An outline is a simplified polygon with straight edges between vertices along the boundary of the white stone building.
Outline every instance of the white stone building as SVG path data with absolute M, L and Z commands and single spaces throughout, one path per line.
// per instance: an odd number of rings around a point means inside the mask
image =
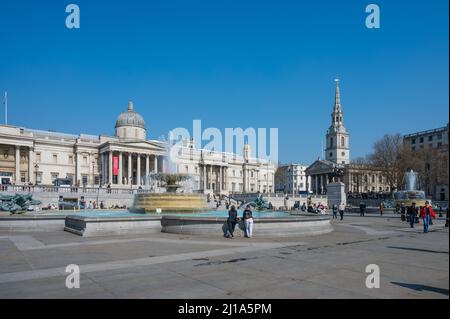
M 151 173 L 168 171 L 167 142 L 155 140 L 147 140 L 147 132 L 144 120 L 140 114 L 134 111 L 134 104 L 130 101 L 127 110 L 119 115 L 115 127 L 115 136 L 74 135 L 37 130 L 7 125 L 0 125 L 0 184 L 31 184 L 52 185 L 56 178 L 70 178 L 74 186 L 96 187 L 110 185 L 111 188 L 152 188 Z M 193 184 L 191 188 L 205 193 L 226 194 L 233 192 L 273 192 L 275 167 L 268 163 L 250 156 L 250 150 L 247 145 L 243 157 L 236 154 L 211 152 L 194 148 L 193 143 L 187 143 L 178 149 L 179 154 L 175 169 L 178 173 L 187 173 L 192 175 Z
M 292 164 L 281 165 L 278 167 L 275 179 L 276 191 L 284 193 L 293 195 L 301 193 L 307 193 L 308 188 L 310 184 L 310 178 L 306 176 L 306 172 L 305 171 L 307 167 L 306 165 L 292 163 Z

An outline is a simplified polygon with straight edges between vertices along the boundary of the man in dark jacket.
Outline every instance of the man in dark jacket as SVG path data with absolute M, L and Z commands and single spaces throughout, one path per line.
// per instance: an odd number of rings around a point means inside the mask
M 232 238 L 235 236 L 233 235 L 235 227 L 238 221 L 237 214 L 238 213 L 235 207 L 236 206 L 231 206 L 231 207 L 228 213 L 227 226 L 228 230 L 227 231 L 226 237 L 231 238 Z
M 408 207 L 408 213 L 410 225 L 411 228 L 414 228 L 414 224 L 416 219 L 416 217 L 418 214 L 418 208 L 416 207 L 416 203 L 412 203 L 412 206 Z
M 366 209 L 366 205 L 365 202 L 361 202 L 360 205 L 360 216 L 364 216 L 365 214 Z

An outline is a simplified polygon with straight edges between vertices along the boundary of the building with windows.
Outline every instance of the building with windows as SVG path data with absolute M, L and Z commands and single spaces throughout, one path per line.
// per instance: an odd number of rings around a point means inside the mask
M 434 129 L 404 135 L 403 140 L 403 144 L 422 159 L 423 165 L 420 172 L 422 185 L 427 195 L 438 201 L 449 201 L 449 186 L 448 182 L 449 174 L 449 146 L 448 142 L 449 136 L 449 126 L 448 122 L 446 126 Z
M 344 124 L 344 114 L 341 102 L 341 96 L 339 80 L 336 80 L 335 95 L 333 110 L 331 114 L 331 124 L 326 133 L 325 159 L 318 159 L 308 167 L 306 168 L 305 173 L 308 177 L 309 187 L 314 194 L 326 194 L 327 190 L 327 185 L 332 182 L 343 182 L 347 193 L 389 192 L 390 188 L 384 172 L 381 168 L 370 165 L 351 163 L 350 158 L 350 135 Z M 338 170 L 343 171 L 343 175 L 338 177 L 334 174 Z
M 305 171 L 307 166 L 300 164 L 289 164 L 285 165 L 280 165 L 277 169 L 275 178 L 275 182 L 276 192 L 282 192 L 286 194 L 294 194 L 307 193 L 307 188 L 310 183 L 306 175 Z
M 225 194 L 232 192 L 273 192 L 275 167 L 266 161 L 252 157 L 250 147 L 246 145 L 242 156 L 236 154 L 213 152 L 195 148 L 193 141 L 177 147 L 177 163 L 168 162 L 168 142 L 147 139 L 147 129 L 144 120 L 140 114 L 135 112 L 133 102 L 129 101 L 127 110 L 119 115 L 116 122 L 114 136 L 101 135 L 97 136 L 81 134 L 75 135 L 37 130 L 7 125 L 0 125 L 0 176 L 2 184 L 15 184 L 19 185 L 30 184 L 52 185 L 57 178 L 71 178 L 73 186 L 102 187 L 108 185 L 112 188 L 144 188 L 151 189 L 159 186 L 151 181 L 151 173 L 167 172 L 171 164 L 171 172 L 186 173 L 192 175 L 192 190 L 206 193 Z

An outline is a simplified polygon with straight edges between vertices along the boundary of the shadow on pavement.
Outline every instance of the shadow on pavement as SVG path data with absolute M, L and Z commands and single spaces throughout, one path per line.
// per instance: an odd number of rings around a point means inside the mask
M 403 287 L 411 289 L 418 291 L 429 291 L 449 296 L 449 290 L 447 289 L 440 288 L 434 287 L 418 284 L 412 284 L 396 282 L 390 282 L 393 284 Z
M 391 246 L 387 246 L 387 248 L 400 249 L 405 250 L 416 251 L 432 253 L 449 254 L 449 252 L 447 251 L 438 251 L 425 249 L 415 248 L 407 247 Z

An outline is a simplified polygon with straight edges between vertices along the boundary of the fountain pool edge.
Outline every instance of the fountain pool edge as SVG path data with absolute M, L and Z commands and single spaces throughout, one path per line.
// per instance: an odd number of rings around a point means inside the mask
M 274 218 L 268 217 L 266 218 L 254 219 L 254 233 L 255 237 L 293 237 L 325 234 L 334 231 L 329 217 L 276 217 Z M 193 235 L 216 236 L 226 234 L 226 218 L 220 217 L 207 217 L 203 218 L 186 216 L 163 216 L 161 220 L 162 232 L 169 233 L 189 235 Z M 241 221 L 236 229 L 239 235 L 243 236 L 243 222 Z

